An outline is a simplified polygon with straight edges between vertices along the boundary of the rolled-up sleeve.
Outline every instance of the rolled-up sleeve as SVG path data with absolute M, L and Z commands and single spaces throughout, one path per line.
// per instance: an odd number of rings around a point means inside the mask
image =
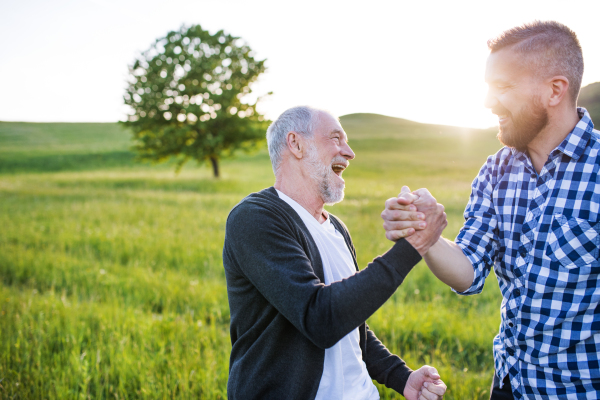
M 467 256 L 474 268 L 474 278 L 470 287 L 462 292 L 454 291 L 461 295 L 471 295 L 480 293 L 498 252 L 498 223 L 493 201 L 493 182 L 494 170 L 498 167 L 491 156 L 482 168 L 472 184 L 472 192 L 464 213 L 465 223 L 455 240 L 456 244 L 462 249 L 463 253 Z

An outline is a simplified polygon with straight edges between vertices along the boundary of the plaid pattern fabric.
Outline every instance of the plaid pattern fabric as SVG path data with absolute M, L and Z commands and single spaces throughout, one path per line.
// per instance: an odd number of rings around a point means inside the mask
M 455 241 L 474 265 L 474 280 L 471 287 L 461 294 L 470 295 L 481 292 L 486 278 L 493 266 L 503 296 L 499 334 L 494 339 L 495 368 L 501 380 L 508 374 L 515 398 L 542 399 L 553 397 L 580 399 L 600 398 L 600 265 L 599 257 L 600 233 L 600 132 L 596 131 L 586 110 L 579 108 L 580 121 L 559 146 L 551 152 L 546 163 L 538 175 L 527 154 L 505 147 L 489 158 L 472 184 L 472 193 L 464 214 L 466 222 Z
M 591 263 L 598 258 L 600 239 L 598 232 L 600 229 L 600 224 L 596 224 L 592 227 L 587 220 L 576 218 L 567 219 L 564 215 L 554 215 L 549 241 L 553 245 L 547 247 L 546 254 L 547 255 L 562 263 L 567 268 L 574 268 L 583 266 Z

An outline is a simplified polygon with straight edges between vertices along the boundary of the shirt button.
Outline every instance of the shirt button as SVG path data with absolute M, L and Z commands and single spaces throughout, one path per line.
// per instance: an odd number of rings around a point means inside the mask
M 514 291 L 515 296 L 520 296 L 521 292 L 519 288 L 516 288 Z
M 507 351 L 510 356 L 514 356 L 514 349 L 512 348 L 508 348 Z
M 519 253 L 523 259 L 524 258 L 525 258 L 527 254 L 527 252 L 526 248 L 522 247 L 519 249 Z
M 512 327 L 515 325 L 511 322 L 508 322 L 509 327 L 513 328 Z

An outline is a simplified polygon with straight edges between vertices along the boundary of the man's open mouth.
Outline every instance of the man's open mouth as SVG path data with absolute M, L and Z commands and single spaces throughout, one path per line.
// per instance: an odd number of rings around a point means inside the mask
M 339 176 L 341 176 L 342 172 L 347 168 L 347 164 L 335 163 L 333 164 L 332 165 L 332 169 L 335 174 Z
M 502 124 L 508 121 L 508 115 L 499 115 L 498 114 L 499 124 Z

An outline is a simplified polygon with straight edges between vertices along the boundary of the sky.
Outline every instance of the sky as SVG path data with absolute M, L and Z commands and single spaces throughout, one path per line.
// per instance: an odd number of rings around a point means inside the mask
M 298 105 L 309 105 L 326 109 L 337 115 L 359 112 L 378 113 L 422 122 L 481 128 L 497 125 L 497 118 L 484 108 L 483 101 L 487 87 L 484 81 L 485 62 L 489 53 L 486 42 L 506 29 L 535 19 L 560 21 L 576 32 L 582 45 L 585 65 L 583 85 L 600 81 L 600 36 L 597 23 L 600 7 L 600 0 L 580 0 L 574 3 L 566 0 L 442 1 L 352 1 L 210 0 L 51 0 L 0 0 L 0 120 L 44 122 L 111 122 L 125 119 L 127 110 L 123 102 L 129 65 L 158 38 L 185 25 L 198 24 L 213 33 L 221 29 L 246 41 L 260 59 L 266 59 L 267 71 L 253 87 L 257 95 L 273 92 L 257 109 L 273 120 L 285 109 Z

